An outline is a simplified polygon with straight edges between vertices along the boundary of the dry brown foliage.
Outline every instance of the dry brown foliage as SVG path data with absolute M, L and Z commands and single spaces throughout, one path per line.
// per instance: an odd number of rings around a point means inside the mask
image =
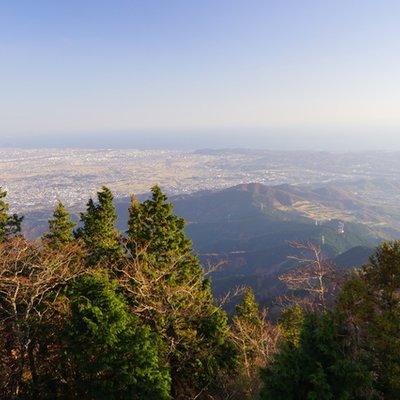
M 61 290 L 67 282 L 75 278 L 85 271 L 84 263 L 79 244 L 67 246 L 61 251 L 48 248 L 42 244 L 29 242 L 21 237 L 16 237 L 11 240 L 0 244 L 0 325 L 4 334 L 2 338 L 1 367 L 1 379 L 5 388 L 6 398 L 17 398 L 20 390 L 21 381 L 26 378 L 35 380 L 36 375 L 30 352 L 32 351 L 31 345 L 37 333 L 38 327 L 45 316 L 52 311 L 51 303 L 56 302 Z M 27 370 L 27 359 L 31 361 Z

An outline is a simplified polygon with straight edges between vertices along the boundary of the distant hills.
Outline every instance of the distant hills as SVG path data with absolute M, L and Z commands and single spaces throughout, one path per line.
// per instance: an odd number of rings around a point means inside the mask
M 293 262 L 287 257 L 297 251 L 290 246 L 291 241 L 305 242 L 309 241 L 320 245 L 326 257 L 334 261 L 341 267 L 351 267 L 358 266 L 366 262 L 377 244 L 388 236 L 379 226 L 379 217 L 352 191 L 325 185 L 316 187 L 288 185 L 268 186 L 256 183 L 239 185 L 219 191 L 205 191 L 171 197 L 175 213 L 185 218 L 187 222 L 186 231 L 202 261 L 206 263 L 225 262 L 224 267 L 212 275 L 214 290 L 218 295 L 233 287 L 240 285 L 251 285 L 261 299 L 267 299 L 280 289 L 277 275 L 293 266 Z M 26 215 L 25 228 L 33 235 L 39 235 L 46 227 L 50 211 Z M 125 232 L 128 214 L 129 198 L 116 200 L 115 204 L 119 217 L 118 228 Z M 146 196 L 140 196 L 139 200 L 143 200 Z M 78 211 L 73 217 L 78 218 Z
M 364 222 L 369 216 L 362 202 L 347 192 L 329 187 L 302 187 L 289 185 L 269 186 L 258 184 L 245 184 L 215 192 L 201 192 L 189 195 L 179 196 L 172 199 L 177 214 L 182 216 L 188 221 L 187 232 L 203 262 L 210 262 L 226 261 L 224 268 L 213 276 L 214 287 L 219 294 L 236 285 L 252 285 L 259 297 L 266 298 L 273 295 L 278 286 L 277 275 L 293 266 L 293 262 L 287 257 L 297 251 L 290 246 L 289 241 L 312 242 L 321 245 L 326 258 L 337 260 L 341 266 L 351 267 L 363 264 L 373 252 L 373 248 L 385 237 L 380 231 L 373 229 Z M 357 251 L 351 249 L 363 249 Z
M 171 199 L 177 214 L 182 216 L 188 221 L 187 232 L 192 238 L 199 253 L 224 251 L 228 252 L 248 250 L 255 251 L 263 250 L 266 246 L 277 245 L 290 240 L 313 240 L 325 246 L 327 254 L 334 255 L 358 245 L 365 246 L 374 245 L 384 237 L 383 233 L 370 227 L 361 219 L 357 222 L 357 216 L 362 214 L 362 203 L 340 191 L 330 188 L 312 188 L 287 185 L 269 186 L 258 184 L 245 184 L 215 192 L 199 192 L 191 195 L 177 196 Z

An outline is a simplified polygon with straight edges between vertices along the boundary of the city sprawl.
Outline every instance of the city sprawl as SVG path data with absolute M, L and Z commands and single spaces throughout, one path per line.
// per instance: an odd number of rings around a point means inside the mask
M 61 200 L 66 206 L 82 208 L 89 198 L 103 185 L 110 187 L 117 198 L 135 194 L 146 193 L 155 184 L 159 184 L 167 194 L 171 195 L 213 189 L 219 189 L 243 183 L 256 182 L 269 185 L 288 184 L 335 184 L 337 188 L 351 190 L 361 199 L 393 212 L 398 208 L 397 204 L 400 197 L 400 158 L 398 153 L 371 152 L 367 153 L 287 152 L 256 150 L 204 150 L 196 151 L 140 150 L 34 149 L 20 149 L 2 148 L 0 152 L 0 185 L 8 191 L 8 199 L 12 210 L 20 213 L 44 209 L 51 209 L 57 200 Z

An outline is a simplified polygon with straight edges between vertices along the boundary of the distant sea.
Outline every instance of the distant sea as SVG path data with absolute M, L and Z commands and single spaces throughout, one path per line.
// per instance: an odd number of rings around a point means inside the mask
M 369 131 L 346 134 L 342 132 L 336 133 L 332 131 L 321 130 L 321 132 L 300 132 L 294 133 L 283 131 L 261 130 L 253 130 L 246 132 L 242 130 L 229 130 L 203 131 L 189 130 L 176 132 L 170 131 L 116 131 L 89 133 L 61 133 L 10 135 L 0 134 L 0 147 L 35 148 L 68 148 L 119 149 L 123 148 L 144 149 L 194 150 L 204 148 L 241 148 L 279 150 L 287 151 L 306 150 L 340 152 L 346 152 L 380 150 L 400 151 L 400 136 L 395 132 L 387 132 L 377 133 Z

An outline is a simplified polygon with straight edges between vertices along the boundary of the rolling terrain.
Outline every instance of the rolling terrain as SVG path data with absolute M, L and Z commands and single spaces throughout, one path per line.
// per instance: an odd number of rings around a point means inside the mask
M 175 213 L 183 217 L 187 221 L 186 232 L 193 242 L 194 248 L 204 264 L 223 262 L 223 267 L 212 275 L 214 291 L 219 295 L 236 286 L 243 285 L 251 285 L 260 299 L 267 299 L 282 289 L 276 276 L 294 266 L 293 262 L 287 258 L 296 252 L 289 242 L 312 242 L 321 246 L 326 258 L 331 259 L 341 267 L 359 266 L 366 261 L 376 245 L 384 239 L 395 237 L 397 230 L 384 221 L 385 213 L 370 205 L 357 194 L 353 188 L 336 188 L 332 185 L 310 186 L 287 185 L 267 186 L 257 183 L 239 185 L 226 189 L 215 191 L 206 191 L 170 197 Z M 25 229 L 32 236 L 37 236 L 46 229 L 50 211 L 26 214 Z M 128 215 L 129 198 L 122 198 L 115 201 L 117 212 L 119 216 L 118 228 L 125 232 Z M 79 213 L 77 209 L 71 213 L 77 222 Z M 137 196 L 141 202 L 147 195 Z
M 223 269 L 213 274 L 214 287 L 218 295 L 237 285 L 251 285 L 260 299 L 271 297 L 281 289 L 276 276 L 295 265 L 287 257 L 296 253 L 290 242 L 312 242 L 320 245 L 327 259 L 337 260 L 341 267 L 359 266 L 366 261 L 376 245 L 388 236 L 381 230 L 373 228 L 368 222 L 375 217 L 362 201 L 344 191 L 340 191 L 329 187 L 305 187 L 282 185 L 272 187 L 259 184 L 244 184 L 216 192 L 205 192 L 176 197 L 173 200 L 176 213 L 182 216 L 188 221 L 187 232 L 203 262 L 213 262 L 226 261 Z

